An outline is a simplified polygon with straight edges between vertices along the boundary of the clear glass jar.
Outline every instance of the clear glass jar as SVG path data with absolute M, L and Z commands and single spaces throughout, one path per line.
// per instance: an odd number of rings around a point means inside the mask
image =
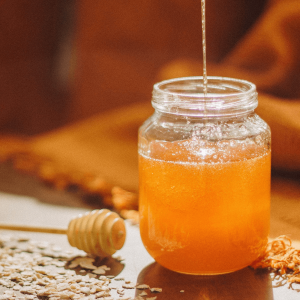
M 229 78 L 215 77 L 208 77 L 208 95 L 203 94 L 203 77 L 188 77 L 164 81 L 154 85 L 152 104 L 155 109 L 154 113 L 139 129 L 139 187 L 140 231 L 142 240 L 148 252 L 161 265 L 174 271 L 190 274 L 221 274 L 241 269 L 252 263 L 264 250 L 269 233 L 270 205 L 270 179 L 271 163 L 270 128 L 254 111 L 258 103 L 255 85 L 247 81 Z

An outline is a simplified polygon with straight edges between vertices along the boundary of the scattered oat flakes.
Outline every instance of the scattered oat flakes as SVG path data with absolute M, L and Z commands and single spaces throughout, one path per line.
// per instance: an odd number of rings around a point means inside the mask
M 13 290 L 19 291 L 21 289 L 21 285 L 17 284 L 14 286 L 13 285 Z
M 94 258 L 82 257 L 75 257 L 77 258 L 73 259 L 69 265 L 69 268 L 73 269 L 79 266 L 86 269 L 97 269 L 97 267 L 93 265 L 93 263 L 95 260 Z
M 138 289 L 142 289 L 140 290 L 147 289 L 149 288 L 149 285 L 145 284 L 141 284 L 135 287 Z
M 124 289 L 117 289 L 117 293 L 120 295 L 124 295 L 125 293 Z
M 99 274 L 96 275 L 95 271 L 99 270 L 106 271 L 111 270 L 106 264 L 99 267 L 94 266 L 94 258 L 82 256 L 76 257 L 72 257 L 69 255 L 61 254 L 60 250 L 51 244 L 32 241 L 24 242 L 17 241 L 16 237 L 7 238 L 7 243 L 0 234 L 0 284 L 6 291 L 3 298 L 0 294 L 0 300 L 38 300 L 38 298 L 48 300 L 115 300 L 111 297 L 110 292 L 115 292 L 119 295 L 118 299 L 144 300 L 145 298 L 138 296 L 131 298 L 126 295 L 130 289 L 135 289 L 135 284 L 130 281 L 126 280 L 122 277 L 106 276 Z M 112 277 L 117 281 L 123 281 L 123 289 L 117 288 L 113 291 L 110 285 Z M 149 288 L 149 285 L 139 285 L 140 289 L 144 289 Z M 143 295 L 147 296 L 147 292 L 141 291 Z M 71 267 L 76 269 L 78 273 L 76 274 L 75 270 L 70 270 Z M 80 274 L 83 270 L 85 275 Z M 6 243 L 13 246 L 7 246 Z M 54 250 L 58 250 L 56 254 Z M 84 268 L 84 270 L 79 269 Z
M 87 287 L 82 287 L 80 290 L 81 292 L 87 295 L 91 294 L 90 293 L 90 289 Z
M 153 293 L 158 293 L 162 292 L 162 288 L 150 288 L 150 291 Z
M 69 265 L 68 267 L 72 269 L 78 267 L 79 266 L 79 262 L 75 261 L 72 261 Z
M 29 237 L 27 235 L 23 234 L 21 236 L 20 234 L 17 238 L 17 241 L 20 242 L 25 242 L 29 241 Z
M 98 275 L 103 275 L 107 272 L 102 268 L 100 267 L 92 271 L 94 273 Z
M 134 289 L 135 288 L 135 284 L 131 283 L 126 283 L 122 285 L 123 288 L 128 289 Z
M 181 293 L 184 293 L 184 290 L 180 290 Z
M 26 294 L 36 294 L 36 291 L 30 287 L 28 286 L 21 288 L 20 291 L 21 293 Z
M 100 266 L 93 271 L 93 273 L 98 274 L 105 274 L 105 272 L 111 270 L 111 268 L 107 267 L 109 266 L 103 265 L 101 266 Z
M 148 295 L 146 291 L 144 290 L 138 295 L 141 296 L 147 296 Z
M 98 268 L 91 263 L 95 260 L 94 259 L 90 260 L 91 259 L 87 259 L 85 260 L 80 261 L 79 265 L 83 268 L 88 269 L 92 269 L 90 270 L 96 269 Z

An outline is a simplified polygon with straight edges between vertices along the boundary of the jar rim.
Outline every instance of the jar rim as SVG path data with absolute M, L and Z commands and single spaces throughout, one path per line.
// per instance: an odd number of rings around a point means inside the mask
M 159 111 L 182 115 L 189 115 L 222 116 L 228 116 L 248 113 L 254 110 L 258 105 L 256 88 L 255 84 L 245 80 L 227 77 L 212 76 L 208 76 L 207 95 L 203 91 L 203 76 L 194 76 L 190 77 L 183 77 L 166 80 L 156 83 L 153 88 L 152 106 Z

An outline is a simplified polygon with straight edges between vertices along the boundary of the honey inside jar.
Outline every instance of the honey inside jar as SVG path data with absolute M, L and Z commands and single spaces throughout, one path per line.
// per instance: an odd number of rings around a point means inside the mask
M 148 251 L 156 261 L 167 268 L 179 272 L 193 274 L 216 274 L 229 272 L 240 269 L 249 265 L 263 252 L 269 231 L 270 191 L 270 151 L 267 150 L 256 157 L 232 162 L 211 163 L 195 162 L 184 162 L 176 160 L 162 160 L 158 158 L 151 158 L 140 155 L 139 160 L 141 185 L 140 186 L 140 226 L 141 236 Z M 164 145 L 167 149 L 169 145 Z
M 198 116 L 194 100 L 191 113 L 187 101 L 179 102 L 183 90 L 188 97 L 187 89 L 182 89 L 172 93 L 172 100 L 176 99 L 177 108 L 174 113 L 165 105 L 153 103 L 157 112 L 140 128 L 139 137 L 140 231 L 143 243 L 150 254 L 159 264 L 173 271 L 190 274 L 220 274 L 235 271 L 250 265 L 263 251 L 268 240 L 270 216 L 270 174 L 271 164 L 270 133 L 267 124 L 251 110 L 241 113 L 234 109 L 233 115 L 227 113 L 225 117 L 220 108 L 223 104 L 214 102 L 208 110 L 199 104 Z M 218 116 L 213 115 L 217 106 Z M 184 111 L 179 109 L 184 102 Z M 193 91 L 192 98 L 197 97 Z

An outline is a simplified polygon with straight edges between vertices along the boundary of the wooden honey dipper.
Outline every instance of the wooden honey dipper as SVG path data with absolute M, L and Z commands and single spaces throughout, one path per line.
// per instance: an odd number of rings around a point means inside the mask
M 124 221 L 118 214 L 107 209 L 103 209 L 99 210 L 94 210 L 78 216 L 74 218 L 70 221 L 67 229 L 40 227 L 36 227 L 12 225 L 0 224 L 0 229 L 37 232 L 60 234 L 66 234 L 70 245 L 91 254 L 103 257 L 112 255 L 123 247 L 126 236 L 126 230 Z

